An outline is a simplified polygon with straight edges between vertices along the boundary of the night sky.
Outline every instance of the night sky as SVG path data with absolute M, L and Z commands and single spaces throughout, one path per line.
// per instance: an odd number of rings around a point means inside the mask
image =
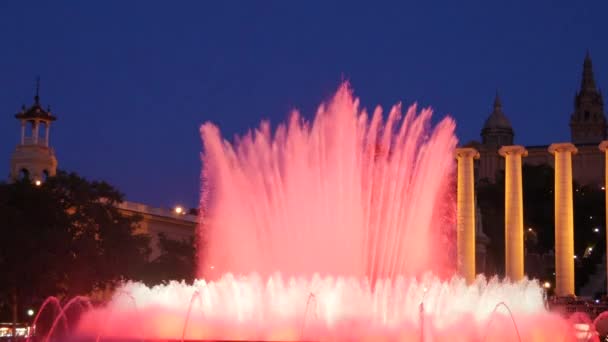
M 19 125 L 14 116 L 22 104 L 31 105 L 37 75 L 41 77 L 41 101 L 50 105 L 58 120 L 51 128 L 51 143 L 56 151 L 61 169 L 74 171 L 90 179 L 103 179 L 118 187 L 131 200 L 157 206 L 198 205 L 201 143 L 198 128 L 205 120 L 217 123 L 227 138 L 242 133 L 267 117 L 274 124 L 285 119 L 290 109 L 299 108 L 309 118 L 320 101 L 329 98 L 343 79 L 350 80 L 364 107 L 371 108 L 378 104 L 386 108 L 399 101 L 433 107 L 438 118 L 450 113 L 457 119 L 460 142 L 477 139 L 498 88 L 519 144 L 546 144 L 569 139 L 568 121 L 579 84 L 585 50 L 591 50 L 597 84 L 608 89 L 608 0 L 590 1 L 484 1 L 406 2 L 362 5 L 284 1 L 275 2 L 249 1 L 217 4 L 201 1 L 143 1 L 63 2 L 1 1 L 0 8 L 0 169 L 8 176 L 10 155 L 19 139 Z

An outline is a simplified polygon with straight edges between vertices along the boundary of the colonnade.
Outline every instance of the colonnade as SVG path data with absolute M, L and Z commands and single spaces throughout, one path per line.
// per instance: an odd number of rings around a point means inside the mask
M 574 295 L 574 230 L 572 172 L 572 155 L 577 154 L 577 148 L 572 143 L 557 143 L 549 146 L 548 151 L 555 157 L 555 189 L 555 274 L 556 278 L 555 291 L 556 296 Z M 523 216 L 522 158 L 527 157 L 527 151 L 523 146 L 513 145 L 500 147 L 499 154 L 505 158 L 505 274 L 512 281 L 518 281 L 524 277 L 524 235 Z M 479 158 L 479 153 L 473 148 L 459 148 L 455 152 L 458 166 L 457 191 L 457 263 L 458 271 L 469 283 L 475 280 L 475 222 L 474 159 Z M 608 213 L 608 140 L 602 142 L 599 147 L 606 155 L 606 209 Z M 606 227 L 608 231 L 608 214 Z

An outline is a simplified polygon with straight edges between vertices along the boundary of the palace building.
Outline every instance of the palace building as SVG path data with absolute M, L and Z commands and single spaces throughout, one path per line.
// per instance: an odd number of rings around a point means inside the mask
M 607 138 L 607 123 L 604 111 L 602 94 L 595 83 L 591 58 L 588 52 L 584 60 L 580 89 L 576 94 L 574 100 L 574 107 L 570 119 L 570 142 L 574 144 L 578 151 L 572 158 L 574 180 L 581 185 L 601 185 L 604 181 L 605 166 L 604 161 L 604 153 L 598 149 L 598 144 Z M 515 132 L 508 118 L 504 112 L 501 100 L 497 94 L 494 100 L 493 110 L 486 120 L 481 131 L 481 142 L 477 141 L 470 142 L 466 146 L 473 147 L 479 151 L 480 157 L 477 162 L 476 176 L 478 180 L 485 179 L 493 181 L 499 171 L 504 170 L 504 158 L 500 156 L 498 152 L 501 146 L 515 145 Z M 549 145 L 541 145 L 539 146 L 524 146 L 529 154 L 523 158 L 523 163 L 532 165 L 547 164 L 553 166 L 554 158 L 548 151 Z
M 550 146 L 563 145 L 571 145 L 572 181 L 581 186 L 595 186 L 605 190 L 605 181 L 606 155 L 598 146 L 607 139 L 607 122 L 605 114 L 602 95 L 595 81 L 591 57 L 588 52 L 584 58 L 580 89 L 575 93 L 570 120 L 570 141 L 564 144 L 554 144 L 527 146 L 521 146 L 521 164 L 538 165 L 546 164 L 554 167 L 556 156 L 550 152 Z M 475 160 L 475 182 L 495 182 L 497 175 L 505 170 L 506 156 L 500 152 L 506 148 L 518 147 L 515 138 L 515 131 L 503 109 L 503 104 L 497 92 L 493 105 L 493 109 L 485 121 L 480 133 L 481 141 L 468 142 L 464 147 L 471 147 L 479 152 L 479 158 Z M 486 263 L 486 250 L 498 241 L 492 241 L 484 234 L 490 232 L 493 237 L 505 234 L 502 226 L 483 226 L 481 222 L 483 218 L 477 206 L 476 235 L 476 253 L 477 269 L 493 273 L 497 271 L 496 266 L 501 263 L 498 259 Z M 542 255 L 526 254 L 525 261 L 526 274 L 536 275 L 544 273 L 555 264 L 555 253 L 551 252 Z M 591 280 L 582 290 L 582 294 L 592 294 L 603 286 L 601 281 L 605 279 L 605 268 L 598 267 L 601 272 L 593 275 L 592 279 L 599 279 L 593 285 Z M 505 272 L 509 273 L 508 264 Z M 510 213 L 512 219 L 514 214 Z
M 11 181 L 23 178 L 31 179 L 34 184 L 39 185 L 49 176 L 54 176 L 57 170 L 58 162 L 54 151 L 50 144 L 49 136 L 51 123 L 57 119 L 51 112 L 50 108 L 44 109 L 40 102 L 38 82 L 33 104 L 29 107 L 23 106 L 20 112 L 14 116 L 20 121 L 21 133 L 20 140 L 11 157 L 9 177 Z M 138 214 L 143 218 L 139 227 L 140 232 L 149 234 L 151 239 L 151 253 L 150 257 L 152 260 L 159 256 L 160 252 L 158 244 L 158 234 L 163 233 L 167 238 L 181 241 L 186 240 L 194 236 L 197 224 L 197 215 L 192 215 L 181 208 L 170 209 L 150 207 L 144 204 L 125 201 L 117 206 L 124 215 Z

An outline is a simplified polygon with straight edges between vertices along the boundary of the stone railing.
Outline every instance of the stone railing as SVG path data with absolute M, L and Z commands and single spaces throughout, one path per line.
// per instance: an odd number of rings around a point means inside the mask
M 125 201 L 117 205 L 118 208 L 123 210 L 135 212 L 142 214 L 154 215 L 157 216 L 171 218 L 190 222 L 197 223 L 197 216 L 185 213 L 178 213 L 173 210 L 162 208 L 155 208 L 144 204 L 132 202 Z

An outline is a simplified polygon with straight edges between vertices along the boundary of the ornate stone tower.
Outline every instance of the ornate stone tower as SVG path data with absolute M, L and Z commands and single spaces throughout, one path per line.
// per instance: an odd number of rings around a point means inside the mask
M 20 142 L 16 147 L 11 159 L 11 165 L 10 178 L 12 181 L 25 178 L 29 179 L 37 184 L 45 180 L 47 176 L 53 176 L 56 174 L 57 162 L 53 149 L 49 147 L 49 134 L 51 122 L 57 119 L 50 113 L 50 107 L 45 111 L 40 104 L 39 91 L 39 81 L 38 79 L 33 105 L 26 109 L 24 104 L 21 111 L 14 116 L 21 122 L 21 137 Z
M 486 146 L 498 148 L 504 146 L 513 145 L 514 132 L 509 121 L 502 110 L 502 104 L 497 92 L 494 102 L 493 111 L 487 119 L 481 132 L 482 144 Z
M 574 111 L 571 116 L 570 122 L 571 134 L 571 141 L 575 144 L 597 144 L 606 138 L 607 123 L 604 113 L 602 96 L 595 83 L 592 67 L 592 62 L 588 51 L 584 60 L 581 86 L 580 91 L 575 95 Z

